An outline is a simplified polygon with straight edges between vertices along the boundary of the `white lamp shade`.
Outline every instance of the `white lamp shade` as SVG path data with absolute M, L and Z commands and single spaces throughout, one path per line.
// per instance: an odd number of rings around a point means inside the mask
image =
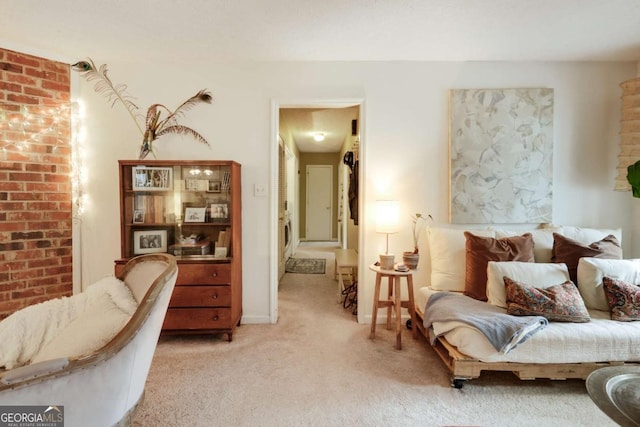
M 397 233 L 399 230 L 399 201 L 380 201 L 376 201 L 376 231 L 380 233 Z

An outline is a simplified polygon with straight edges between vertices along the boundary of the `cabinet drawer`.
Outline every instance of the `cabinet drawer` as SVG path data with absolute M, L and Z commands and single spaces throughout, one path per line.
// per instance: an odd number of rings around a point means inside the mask
M 231 329 L 231 308 L 168 308 L 163 326 L 163 330 L 187 330 L 210 329 Z
M 213 264 L 209 263 L 195 264 L 187 264 L 179 263 L 179 272 L 176 285 L 205 284 L 231 284 L 231 271 L 230 264 Z
M 171 307 L 222 307 L 231 305 L 231 291 L 230 286 L 179 286 L 175 287 L 169 305 Z

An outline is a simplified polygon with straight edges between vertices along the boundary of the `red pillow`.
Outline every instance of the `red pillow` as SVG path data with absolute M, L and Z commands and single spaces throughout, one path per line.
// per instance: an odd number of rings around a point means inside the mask
M 511 261 L 534 262 L 534 255 L 533 251 L 534 243 L 531 233 L 526 233 L 521 236 L 516 236 L 497 239 L 495 238 L 477 236 L 465 230 L 464 234 L 466 238 L 466 268 L 465 287 L 464 294 L 478 300 L 487 301 L 486 289 L 487 283 L 487 266 L 489 261 Z

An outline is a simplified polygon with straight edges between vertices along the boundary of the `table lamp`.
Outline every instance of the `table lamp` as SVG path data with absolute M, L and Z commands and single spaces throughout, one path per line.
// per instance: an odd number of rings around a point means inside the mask
M 380 254 L 380 268 L 387 270 L 393 269 L 394 263 L 394 254 L 388 254 L 388 235 L 399 231 L 399 201 L 394 201 L 380 200 L 376 202 L 376 232 L 386 234 L 386 247 L 385 254 Z

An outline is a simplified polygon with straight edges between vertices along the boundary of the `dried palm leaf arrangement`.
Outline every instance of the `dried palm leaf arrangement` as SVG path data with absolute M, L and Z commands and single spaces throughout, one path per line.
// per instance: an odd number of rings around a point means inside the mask
M 106 63 L 97 67 L 89 57 L 86 61 L 79 61 L 71 66 L 73 70 L 80 72 L 87 82 L 95 81 L 95 91 L 106 96 L 112 107 L 118 103 L 123 105 L 135 123 L 143 138 L 138 159 L 143 159 L 150 153 L 155 156 L 152 143 L 162 135 L 171 134 L 179 134 L 192 136 L 199 142 L 209 145 L 206 139 L 198 132 L 191 128 L 178 123 L 178 118 L 198 103 L 212 103 L 212 95 L 206 89 L 198 92 L 172 111 L 162 104 L 153 104 L 148 108 L 146 117 L 142 116 L 137 105 L 132 101 L 132 97 L 127 92 L 127 86 L 123 84 L 113 84 L 107 74 L 108 70 Z M 144 120 L 144 129 L 140 124 Z M 163 113 L 167 115 L 162 117 Z

